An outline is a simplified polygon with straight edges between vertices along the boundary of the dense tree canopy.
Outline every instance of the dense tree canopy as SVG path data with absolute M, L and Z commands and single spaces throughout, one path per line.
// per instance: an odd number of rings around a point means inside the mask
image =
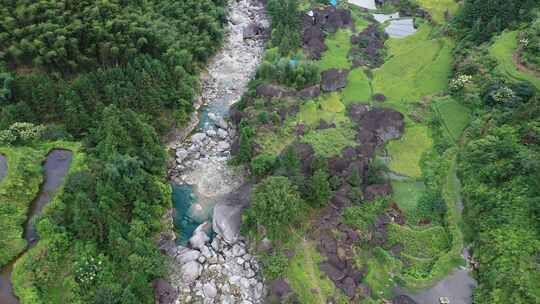
M 533 8 L 538 6 L 537 0 L 465 0 L 463 8 L 458 15 L 455 20 L 461 28 L 462 35 L 469 40 L 479 42 L 483 42 L 490 39 L 493 35 L 500 32 L 509 27 L 515 27 L 521 22 L 530 20 L 534 15 Z
M 139 54 L 148 54 L 157 58 L 164 58 L 170 63 L 179 67 L 188 68 L 193 60 L 206 60 L 218 44 L 213 43 L 221 39 L 220 23 L 224 18 L 224 10 L 215 4 L 223 4 L 223 0 L 181 1 L 122 1 L 116 0 L 100 1 L 21 1 L 3 1 L 0 11 L 0 51 L 5 52 L 9 62 L 17 66 L 32 66 L 65 73 L 96 69 L 97 67 L 112 66 L 127 63 Z

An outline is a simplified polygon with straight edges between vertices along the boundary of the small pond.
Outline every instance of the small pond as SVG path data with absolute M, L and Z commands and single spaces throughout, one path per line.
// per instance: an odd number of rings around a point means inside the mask
M 37 197 L 33 202 L 28 212 L 28 216 L 24 228 L 24 236 L 27 242 L 27 247 L 21 254 L 6 266 L 0 270 L 0 304 L 19 304 L 18 300 L 12 292 L 11 275 L 15 261 L 20 257 L 37 243 L 38 239 L 37 231 L 33 223 L 33 219 L 40 214 L 44 206 L 52 200 L 56 191 L 62 184 L 65 176 L 68 173 L 72 158 L 72 151 L 56 149 L 49 153 L 43 166 L 44 172 L 44 181 L 41 186 L 40 191 Z
M 385 32 L 392 38 L 403 38 L 409 36 L 413 34 L 417 31 L 414 26 L 414 22 L 413 19 L 409 18 L 403 18 L 405 19 L 391 20 L 390 19 L 390 24 L 385 28 Z

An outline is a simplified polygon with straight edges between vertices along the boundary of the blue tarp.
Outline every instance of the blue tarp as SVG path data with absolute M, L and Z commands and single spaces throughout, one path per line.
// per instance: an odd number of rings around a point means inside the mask
M 292 59 L 289 61 L 289 65 L 292 67 L 296 67 L 297 63 L 298 65 L 298 60 L 294 59 Z
M 338 5 L 337 4 L 337 0 L 330 0 L 330 4 L 334 6 Z

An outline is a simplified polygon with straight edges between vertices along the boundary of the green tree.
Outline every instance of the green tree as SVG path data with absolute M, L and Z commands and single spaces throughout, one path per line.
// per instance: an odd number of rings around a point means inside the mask
M 265 179 L 253 189 L 250 208 L 248 212 L 252 222 L 259 226 L 263 226 L 266 230 L 269 237 L 274 239 L 283 236 L 288 226 L 297 222 L 304 209 L 304 203 L 300 196 L 296 186 L 291 183 L 288 178 L 281 176 L 273 176 Z
M 331 197 L 332 193 L 329 181 L 329 175 L 324 169 L 320 169 L 316 171 L 311 179 L 310 187 L 311 189 L 311 195 L 310 202 L 316 207 L 321 207 L 327 204 Z

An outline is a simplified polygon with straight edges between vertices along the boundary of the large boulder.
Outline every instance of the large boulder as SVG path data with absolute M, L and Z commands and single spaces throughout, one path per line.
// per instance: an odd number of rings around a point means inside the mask
M 388 183 L 384 183 L 386 184 L 376 184 L 367 186 L 364 192 L 364 195 L 367 201 L 373 201 L 375 198 L 380 197 L 384 197 L 388 196 L 392 194 L 392 186 Z
M 320 270 L 324 273 L 334 282 L 338 282 L 344 278 L 345 274 L 340 270 L 331 264 L 327 262 L 320 262 L 319 265 Z
M 251 192 L 252 184 L 245 184 L 215 205 L 213 212 L 213 229 L 217 234 L 221 236 L 226 243 L 232 244 L 236 243 L 240 235 L 240 228 L 242 221 L 242 212 L 249 204 L 249 199 Z
M 320 96 L 321 92 L 320 85 L 315 85 L 303 89 L 297 92 L 297 97 L 306 99 L 313 98 Z
M 210 238 L 208 236 L 205 231 L 209 228 L 209 224 L 205 221 L 204 223 L 198 226 L 193 233 L 192 237 L 189 239 L 189 243 L 192 248 L 199 249 L 199 250 L 203 247 L 204 247 L 207 242 L 209 242 Z
M 330 70 L 323 71 L 321 75 L 321 86 L 323 91 L 327 92 L 336 91 L 343 88 L 347 85 L 347 79 L 349 71 L 345 69 L 328 69 Z
M 250 24 L 243 28 L 243 38 L 244 40 L 248 39 L 252 39 L 264 34 L 264 28 L 258 24 L 254 23 L 250 23 Z
M 365 115 L 361 123 L 362 127 L 375 132 L 378 138 L 384 142 L 386 142 L 392 139 L 397 139 L 401 137 L 404 131 L 405 124 L 404 123 L 404 118 L 403 114 L 395 110 L 387 108 L 375 108 Z
M 183 281 L 187 283 L 191 283 L 195 281 L 201 274 L 203 268 L 201 264 L 200 264 L 196 261 L 192 261 L 183 265 L 181 268 L 182 277 Z
M 351 14 L 350 10 L 342 8 L 337 8 L 333 6 L 323 6 L 325 7 L 320 7 L 313 10 L 313 24 L 320 26 L 324 30 L 331 32 L 335 32 L 340 28 L 352 28 L 354 25 Z

